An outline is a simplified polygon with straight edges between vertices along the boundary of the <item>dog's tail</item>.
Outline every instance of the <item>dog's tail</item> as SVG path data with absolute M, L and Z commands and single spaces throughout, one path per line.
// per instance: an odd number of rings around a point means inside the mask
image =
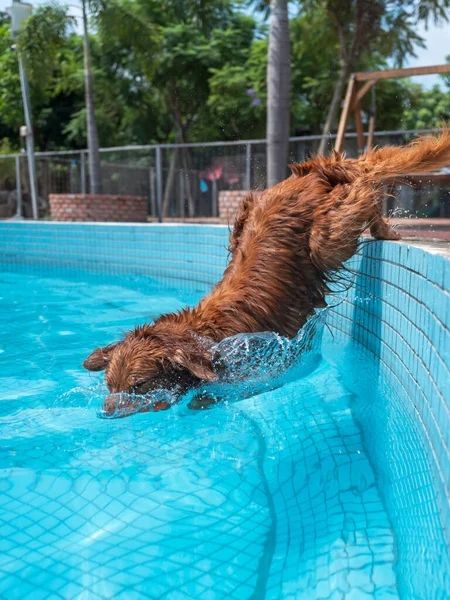
M 368 174 L 377 181 L 381 181 L 406 175 L 427 173 L 450 165 L 450 129 L 446 129 L 438 137 L 424 136 L 414 141 L 403 148 L 389 146 L 369 151 L 366 155 L 364 160 Z

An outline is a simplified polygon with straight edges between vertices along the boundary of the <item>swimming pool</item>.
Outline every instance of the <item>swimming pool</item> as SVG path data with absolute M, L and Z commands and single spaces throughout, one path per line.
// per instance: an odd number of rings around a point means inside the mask
M 421 374 L 395 335 L 429 364 L 430 379 L 446 402 L 445 373 L 445 338 L 410 300 L 402 314 L 415 314 L 416 323 L 430 332 L 415 341 L 396 315 L 403 288 L 415 290 L 415 301 L 443 323 L 447 314 L 441 315 L 447 285 L 437 267 L 430 268 L 428 280 L 443 291 L 443 297 L 421 301 L 419 274 L 426 261 L 410 263 L 408 284 L 395 270 L 418 257 L 396 255 L 400 244 L 379 245 L 355 261 L 360 273 L 348 300 L 329 313 L 322 346 L 313 343 L 311 368 L 299 372 L 277 388 L 248 397 L 237 396 L 206 411 L 190 411 L 184 402 L 165 412 L 136 415 L 128 419 L 108 420 L 97 418 L 101 377 L 82 371 L 81 362 L 92 349 L 137 323 L 197 301 L 224 266 L 226 231 L 221 228 L 96 227 L 2 224 L 3 260 L 0 287 L 0 374 L 2 381 L 0 424 L 0 598 L 351 598 L 448 598 L 450 562 L 445 535 L 445 456 L 438 449 L 418 393 L 411 388 L 402 370 L 407 365 L 415 382 L 422 385 Z M 426 393 L 444 437 L 448 435 L 445 408 L 436 404 L 431 387 Z M 389 348 L 395 349 L 399 364 L 389 360 Z M 428 347 L 432 344 L 440 352 L 437 359 Z M 376 264 L 383 257 L 383 274 Z

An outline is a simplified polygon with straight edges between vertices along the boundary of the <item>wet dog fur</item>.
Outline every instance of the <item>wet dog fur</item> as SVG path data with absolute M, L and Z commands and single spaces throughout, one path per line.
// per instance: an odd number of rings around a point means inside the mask
M 329 282 L 357 250 L 360 236 L 368 225 L 374 239 L 394 240 L 399 238 L 381 215 L 379 204 L 385 182 L 408 174 L 425 173 L 450 164 L 450 134 L 447 130 L 437 138 L 422 138 L 405 147 L 387 147 L 371 150 L 359 159 L 345 159 L 344 155 L 334 153 L 328 157 L 316 157 L 301 164 L 292 165 L 290 177 L 257 196 L 251 193 L 242 201 L 230 238 L 231 259 L 221 281 L 196 307 L 160 316 L 153 324 L 143 325 L 131 331 L 120 341 L 94 351 L 84 362 L 84 368 L 93 371 L 106 370 L 105 380 L 111 394 L 144 394 L 156 388 L 175 388 L 182 391 L 205 382 L 215 381 L 218 377 L 211 355 L 211 345 L 234 334 L 270 331 L 293 338 L 316 308 L 325 306 Z M 104 410 L 113 412 L 116 403 L 107 398 Z

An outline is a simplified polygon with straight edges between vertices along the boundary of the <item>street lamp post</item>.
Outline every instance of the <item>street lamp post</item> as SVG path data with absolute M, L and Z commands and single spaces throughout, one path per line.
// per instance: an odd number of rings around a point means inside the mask
M 32 127 L 31 106 L 28 80 L 26 72 L 20 52 L 18 51 L 19 68 L 22 96 L 23 100 L 26 129 L 26 139 L 28 168 L 29 172 L 31 197 L 33 218 L 38 220 L 37 184 L 35 162 L 34 145 L 34 139 Z M 7 10 L 11 17 L 11 38 L 15 39 L 19 31 L 22 21 L 30 15 L 32 10 L 31 4 L 21 2 L 20 0 L 12 0 L 12 6 Z

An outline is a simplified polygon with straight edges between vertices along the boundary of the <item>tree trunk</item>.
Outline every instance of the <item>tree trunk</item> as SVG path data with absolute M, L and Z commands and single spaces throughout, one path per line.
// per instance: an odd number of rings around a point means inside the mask
M 345 87 L 350 74 L 351 68 L 347 65 L 343 65 L 341 68 L 340 75 L 335 87 L 328 113 L 323 129 L 322 134 L 324 136 L 328 136 L 331 132 L 335 125 L 336 119 L 340 108 Z M 319 155 L 323 155 L 327 148 L 328 137 L 322 137 L 319 145 L 318 152 Z
M 168 100 L 168 103 L 171 109 L 177 130 L 176 142 L 187 143 L 186 134 L 187 130 L 183 123 L 181 109 L 179 105 L 177 88 L 175 83 L 172 79 L 169 84 L 170 88 L 170 92 Z M 190 160 L 189 151 L 187 147 L 181 147 L 180 149 L 181 169 L 184 169 L 186 175 L 185 186 L 187 198 L 188 214 L 189 217 L 193 217 L 195 213 L 195 203 L 192 194 L 192 184 L 190 175 L 192 171 Z
M 290 122 L 290 86 L 291 82 L 289 26 L 287 5 L 289 0 L 271 0 L 271 11 L 267 74 L 267 186 L 269 187 L 284 179 L 286 175 Z
M 95 118 L 91 63 L 88 33 L 88 28 L 86 8 L 86 0 L 82 0 L 83 22 L 83 29 L 84 35 L 83 39 L 84 57 L 85 91 L 85 99 L 87 118 L 87 140 L 89 161 L 90 193 L 95 194 L 102 194 L 102 188 L 101 171 L 98 136 L 97 127 Z

